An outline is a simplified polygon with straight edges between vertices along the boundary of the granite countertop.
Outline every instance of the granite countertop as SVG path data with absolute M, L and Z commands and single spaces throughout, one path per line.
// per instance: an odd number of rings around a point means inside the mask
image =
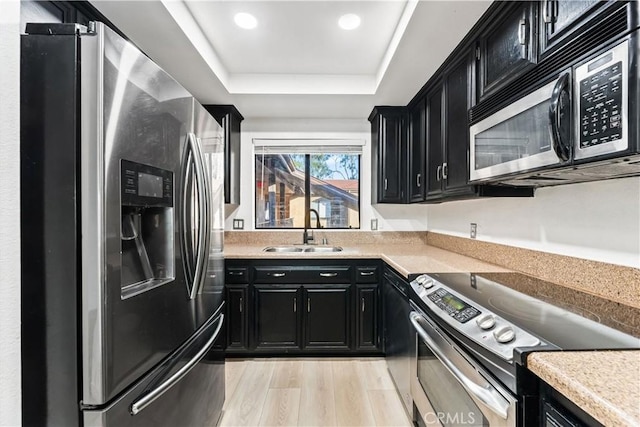
M 344 251 L 338 252 L 320 252 L 303 254 L 299 253 L 263 252 L 264 243 L 225 243 L 224 256 L 228 259 L 298 259 L 303 258 L 339 259 L 350 258 L 354 259 L 375 258 L 380 258 L 401 274 L 406 277 L 410 274 L 419 273 L 477 272 L 509 272 L 510 270 L 469 257 L 418 242 L 411 243 L 392 243 L 388 244 L 376 243 L 367 243 L 350 246 L 342 245 Z
M 559 352 L 543 352 L 531 353 L 527 359 L 527 368 L 598 421 L 607 426 L 640 426 L 640 351 L 632 350 L 629 351 Z

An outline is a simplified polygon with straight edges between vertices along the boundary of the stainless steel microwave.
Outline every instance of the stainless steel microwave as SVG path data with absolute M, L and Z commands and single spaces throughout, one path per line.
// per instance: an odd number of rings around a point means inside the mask
M 638 144 L 638 36 L 636 32 L 615 45 L 560 73 L 558 78 L 471 126 L 470 131 L 470 182 L 498 182 L 515 185 L 551 185 L 640 174 L 640 164 Z M 620 163 L 630 167 L 621 168 Z

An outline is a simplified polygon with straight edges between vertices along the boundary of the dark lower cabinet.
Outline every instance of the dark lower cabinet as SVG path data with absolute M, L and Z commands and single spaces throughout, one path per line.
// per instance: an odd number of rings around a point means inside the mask
M 227 348 L 244 350 L 249 348 L 248 333 L 248 285 L 242 286 L 227 286 L 226 293 L 226 303 L 227 323 L 229 326 L 227 330 Z
M 357 350 L 377 350 L 380 346 L 379 319 L 380 305 L 378 295 L 379 289 L 377 285 L 358 285 L 356 303 L 357 301 Z
M 350 285 L 309 285 L 304 287 L 305 299 L 305 324 L 304 349 L 329 349 L 348 350 L 350 341 L 349 300 Z
M 378 354 L 382 351 L 380 334 L 381 330 L 381 302 L 379 287 L 381 260 L 349 260 L 289 259 L 285 260 L 226 260 L 226 266 L 227 354 L 233 355 L 262 354 Z
M 256 349 L 300 349 L 299 327 L 300 323 L 300 312 L 299 308 L 300 298 L 300 287 L 273 285 L 256 285 L 254 289 L 255 293 L 255 331 Z

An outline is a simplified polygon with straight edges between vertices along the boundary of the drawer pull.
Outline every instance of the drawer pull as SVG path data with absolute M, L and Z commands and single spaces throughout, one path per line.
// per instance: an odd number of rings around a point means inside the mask
M 339 274 L 336 272 L 322 272 L 324 273 L 319 273 L 321 277 L 335 277 Z
M 276 277 L 283 277 L 287 274 L 283 272 L 281 273 L 268 273 L 269 276 Z
M 244 272 L 242 271 L 229 271 L 228 274 L 232 276 L 243 276 L 244 274 Z
M 372 276 L 376 273 L 373 271 L 361 271 L 360 274 L 362 276 Z

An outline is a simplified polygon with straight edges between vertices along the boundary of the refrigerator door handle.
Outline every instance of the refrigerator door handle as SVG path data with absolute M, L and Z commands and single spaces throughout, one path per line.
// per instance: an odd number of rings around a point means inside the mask
M 220 314 L 219 319 L 219 323 L 211 337 L 192 359 L 165 381 L 145 395 L 141 398 L 135 401 L 131 406 L 130 411 L 132 415 L 136 415 L 147 407 L 161 396 L 190 372 L 205 355 L 209 350 L 219 335 L 224 321 L 224 314 Z
M 187 280 L 192 281 L 195 274 L 194 253 L 198 249 L 193 247 L 192 212 L 190 203 L 191 201 L 190 197 L 193 189 L 192 169 L 193 163 L 193 153 L 191 149 L 190 142 L 188 142 L 185 149 L 185 155 L 183 156 L 182 191 L 179 208 L 181 225 L 181 245 L 183 253 L 183 259 L 186 272 Z M 186 139 L 189 141 L 189 134 Z
M 198 257 L 196 263 L 196 273 L 191 291 L 190 298 L 194 299 L 199 292 L 203 285 L 208 265 L 210 240 L 211 206 L 211 198 L 207 173 L 207 169 L 201 147 L 201 140 L 194 135 L 190 133 L 191 137 L 192 148 L 194 153 L 194 162 L 196 166 L 196 171 L 199 171 L 198 176 L 198 191 L 200 212 L 199 219 L 199 236 Z

